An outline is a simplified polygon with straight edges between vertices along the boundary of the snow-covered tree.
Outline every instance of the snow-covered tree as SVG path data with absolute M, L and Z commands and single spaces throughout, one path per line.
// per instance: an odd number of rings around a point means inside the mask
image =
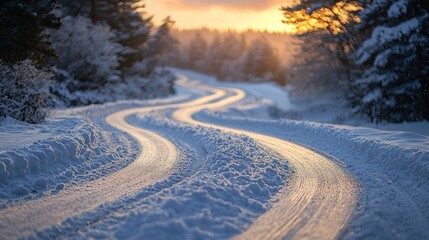
M 293 62 L 291 64 L 290 70 L 291 76 L 289 80 L 289 83 L 294 90 L 291 95 L 296 98 L 305 98 L 316 95 L 332 95 L 335 91 L 336 93 L 348 91 L 349 85 L 349 79 L 348 79 L 344 69 L 345 67 L 339 59 L 336 51 L 337 47 L 336 43 L 331 43 L 332 37 L 324 31 L 316 31 L 302 34 L 295 39 L 299 48 L 295 53 Z M 345 93 L 342 97 L 346 98 Z
M 42 121 L 46 114 L 44 107 L 45 107 L 49 91 L 48 87 L 52 74 L 37 69 L 34 65 L 31 60 L 26 60 L 11 66 L 0 60 L 0 117 L 4 117 L 9 116 L 15 119 L 31 123 L 38 123 Z
M 208 68 L 208 72 L 217 76 L 219 80 L 238 81 L 244 81 L 243 67 L 242 65 L 243 61 L 243 57 L 246 51 L 246 40 L 244 36 L 233 32 L 227 32 L 222 39 L 217 36 L 210 45 L 207 51 L 206 64 Z
M 58 56 L 57 67 L 67 71 L 69 75 L 79 82 L 73 87 L 80 90 L 93 89 L 103 86 L 107 82 L 119 79 L 120 72 L 117 70 L 119 66 L 119 56 L 122 50 L 122 46 L 115 42 L 115 35 L 111 32 L 109 27 L 97 24 L 93 24 L 90 19 L 80 16 L 74 17 L 66 16 L 62 21 L 62 25 L 60 29 L 52 32 L 52 42 Z
M 352 101 L 355 111 L 369 116 L 375 122 L 387 121 L 391 122 L 416 121 L 424 118 L 429 119 L 429 101 L 428 97 L 429 83 L 429 3 L 419 0 L 375 0 L 361 12 L 362 23 L 361 27 L 362 33 L 370 29 L 370 35 L 353 55 L 353 59 L 361 71 L 358 78 L 353 83 L 353 92 Z
M 287 76 L 285 68 L 280 66 L 280 60 L 269 41 L 263 38 L 256 39 L 249 47 L 246 38 L 244 34 L 229 31 L 224 33 L 216 32 L 215 31 L 210 44 L 201 34 L 208 30 L 196 30 L 195 36 L 190 40 L 188 45 L 182 46 L 182 51 L 176 51 L 175 55 L 169 56 L 177 61 L 172 61 L 176 66 L 195 70 L 200 72 L 215 75 L 220 81 L 268 81 L 273 80 L 281 84 L 285 84 Z
M 218 33 L 214 38 L 207 50 L 206 63 L 207 61 L 207 73 L 215 75 L 220 71 L 222 65 L 223 57 L 223 53 L 222 40 Z
M 174 22 L 169 16 L 163 20 L 163 22 L 158 28 L 155 33 L 151 35 L 147 44 L 145 48 L 145 52 L 151 65 L 148 67 L 152 69 L 158 66 L 166 67 L 165 66 L 167 62 L 166 55 L 170 52 L 175 50 L 175 46 L 179 42 L 171 34 L 171 30 L 174 24 Z
M 282 8 L 284 16 L 283 22 L 294 27 L 298 35 L 298 43 L 299 49 L 294 55 L 295 59 L 292 64 L 290 82 L 295 91 L 292 93 L 295 98 L 304 98 L 316 95 L 320 96 L 324 95 L 329 96 L 349 90 L 349 80 L 347 76 L 352 69 L 349 57 L 349 55 L 357 46 L 357 36 L 353 33 L 357 23 L 360 21 L 357 14 L 362 8 L 364 1 L 356 0 L 301 0 Z M 341 97 L 346 98 L 344 93 Z
M 188 66 L 192 69 L 200 70 L 204 72 L 206 69 L 207 65 L 205 61 L 208 47 L 208 44 L 206 40 L 198 33 L 198 35 L 197 33 L 193 39 L 192 39 L 187 47 L 187 59 L 186 61 Z
M 263 38 L 259 38 L 254 40 L 250 45 L 246 55 L 244 59 L 244 71 L 249 78 L 253 78 L 256 80 L 271 80 L 276 73 L 279 69 L 280 65 L 280 61 L 278 57 L 275 53 L 271 45 L 267 40 Z
M 135 64 L 144 60 L 145 56 L 144 49 L 146 44 L 150 37 L 150 33 L 153 26 L 152 17 L 146 17 L 144 10 L 145 6 L 141 0 L 97 0 L 94 5 L 96 9 L 96 20 L 100 22 L 108 24 L 115 33 L 117 37 L 117 40 L 121 45 L 125 47 L 125 51 L 122 52 L 121 57 L 120 70 L 124 72 Z M 148 69 L 149 73 L 154 69 Z
M 332 44 L 335 44 L 335 52 L 337 59 L 345 65 L 348 65 L 348 55 L 356 46 L 356 36 L 354 33 L 355 24 L 361 21 L 356 13 L 361 10 L 363 5 L 368 1 L 364 0 L 303 0 L 301 1 L 295 1 L 292 5 L 282 8 L 284 16 L 283 22 L 294 28 L 298 34 L 305 34 L 311 32 L 325 33 L 324 40 L 326 43 L 328 48 L 331 48 Z

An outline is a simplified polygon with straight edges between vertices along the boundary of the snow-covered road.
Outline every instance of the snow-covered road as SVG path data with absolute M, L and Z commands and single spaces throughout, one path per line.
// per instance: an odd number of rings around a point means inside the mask
M 353 135 L 337 141 L 344 131 L 337 127 L 332 131 L 324 126 L 308 134 L 318 127 L 307 123 L 254 120 L 247 118 L 226 118 L 216 113 L 241 104 L 249 98 L 247 92 L 237 88 L 206 84 L 192 79 L 192 75 L 180 75 L 180 96 L 151 104 L 131 103 L 117 103 L 78 109 L 74 114 L 85 115 L 101 128 L 91 130 L 86 142 L 55 140 L 46 140 L 49 147 L 32 149 L 31 145 L 23 150 L 31 152 L 19 159 L 12 148 L 0 152 L 0 187 L 10 194 L 0 210 L 0 239 L 29 238 L 64 238 L 203 239 L 330 239 L 374 236 L 423 239 L 428 236 L 426 214 L 428 213 L 425 188 L 427 181 L 426 169 L 429 153 L 427 149 L 411 146 L 406 150 L 389 143 L 389 151 L 401 153 L 400 164 L 409 164 L 405 170 L 422 172 L 416 180 L 410 177 L 400 185 L 395 182 L 387 184 L 370 180 L 388 178 L 403 179 L 398 170 L 385 173 L 383 168 L 367 164 L 356 155 L 359 148 L 376 149 L 386 148 L 382 141 L 363 138 L 363 143 L 353 143 Z M 46 171 L 42 164 L 35 172 L 27 156 L 44 157 L 39 153 L 49 148 L 70 155 L 86 144 L 98 150 L 97 131 L 101 131 L 104 141 L 111 141 L 113 145 L 129 144 L 126 136 L 136 142 L 140 150 L 127 148 L 137 153 L 133 159 L 110 163 L 115 166 L 101 175 L 94 175 L 99 166 L 95 165 L 91 171 L 74 169 L 80 163 L 61 163 L 50 167 L 66 172 L 65 176 L 73 176 L 72 171 L 81 174 L 83 181 L 64 180 L 66 184 L 55 184 L 55 171 L 48 172 L 48 181 L 54 183 L 39 187 L 39 176 Z M 103 154 L 98 151 L 75 155 L 75 161 L 90 162 Z M 372 223 L 387 226 L 383 230 L 370 228 Z M 379 189 L 397 192 L 397 197 L 382 193 Z M 380 156 L 373 152 L 370 157 L 376 161 L 384 156 L 382 151 Z M 376 205 L 387 200 L 393 207 Z M 109 147 L 112 152 L 125 151 L 118 147 Z M 120 136 L 125 134 L 125 138 L 114 137 L 115 130 Z M 398 224 L 400 228 L 387 232 Z M 368 228 L 357 233 L 354 229 Z M 361 159 L 369 159 L 363 153 Z M 284 138 L 283 133 L 293 136 Z M 380 214 L 388 217 L 378 219 Z M 312 140 L 318 145 L 307 143 Z M 419 139 L 424 143 L 428 139 Z M 296 143 L 286 140 L 293 139 Z
M 331 160 L 311 150 L 287 141 L 267 135 L 260 134 L 249 131 L 239 130 L 202 122 L 193 119 L 192 115 L 205 109 L 215 109 L 227 106 L 244 99 L 246 94 L 243 90 L 231 88 L 219 88 L 207 87 L 211 91 L 219 90 L 230 93 L 230 96 L 219 101 L 180 109 L 173 113 L 173 117 L 177 120 L 197 125 L 219 129 L 223 131 L 246 135 L 283 156 L 289 163 L 294 173 L 289 183 L 277 197 L 279 201 L 270 210 L 260 217 L 243 233 L 235 238 L 240 239 L 281 239 L 285 237 L 289 239 L 335 239 L 349 220 L 355 206 L 358 188 L 353 178 Z
M 184 108 L 202 104 L 216 99 L 223 96 L 226 93 L 222 91 L 213 91 L 213 94 L 185 103 L 142 108 L 135 108 L 117 112 L 106 117 L 105 121 L 110 125 L 134 137 L 143 149 L 137 159 L 127 167 L 100 179 L 77 186 L 68 188 L 63 191 L 59 194 L 14 205 L 0 211 L 0 230 L 2 238 L 23 237 L 30 237 L 35 233 L 47 228 L 52 225 L 62 222 L 71 217 L 79 215 L 86 211 L 90 210 L 103 204 L 111 202 L 119 198 L 136 193 L 137 191 L 161 181 L 172 174 L 172 170 L 175 166 L 176 162 L 180 160 L 180 154 L 174 145 L 168 140 L 154 133 L 132 125 L 126 122 L 126 118 L 131 115 L 171 108 Z

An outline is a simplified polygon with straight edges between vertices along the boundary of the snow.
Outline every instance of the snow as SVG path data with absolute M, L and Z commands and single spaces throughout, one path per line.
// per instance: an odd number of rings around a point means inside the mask
M 270 198 L 278 192 L 280 187 L 284 182 L 288 173 L 287 166 L 280 158 L 257 145 L 254 140 L 244 136 L 237 136 L 226 134 L 220 134 L 219 130 L 193 127 L 168 121 L 163 116 L 152 118 L 140 115 L 129 120 L 152 130 L 156 130 L 171 139 L 176 139 L 175 142 L 185 153 L 188 146 L 201 146 L 198 154 L 190 154 L 190 161 L 197 165 L 198 171 L 189 173 L 193 176 L 182 181 L 170 188 L 166 189 L 155 195 L 134 203 L 126 209 L 121 210 L 116 214 L 121 216 L 133 208 L 133 214 L 106 222 L 102 221 L 90 229 L 90 234 L 97 231 L 97 237 L 107 237 L 113 230 L 115 238 L 133 238 L 144 239 L 149 238 L 176 239 L 198 238 L 225 239 L 239 233 L 256 217 L 263 212 L 271 205 Z
M 273 151 L 260 145 L 249 136 L 226 133 L 212 128 L 194 126 L 176 121 L 172 117 L 173 108 L 128 116 L 126 120 L 130 124 L 159 134 L 173 142 L 181 154 L 171 176 L 132 195 L 102 205 L 37 233 L 37 238 L 117 238 L 148 239 L 152 238 L 173 239 L 225 239 L 242 232 L 257 218 L 275 204 L 276 198 L 283 186 L 288 186 L 293 171 L 289 170 L 288 162 Z M 429 235 L 429 193 L 427 189 L 429 182 L 429 122 L 376 125 L 359 120 L 347 118 L 341 107 L 334 117 L 328 109 L 316 111 L 316 105 L 302 110 L 289 99 L 287 91 L 271 83 L 220 83 L 209 77 L 188 71 L 175 70 L 178 74 L 205 84 L 223 88 L 232 87 L 243 89 L 247 94 L 245 99 L 226 108 L 200 112 L 193 117 L 198 120 L 228 127 L 261 133 L 296 143 L 320 153 L 340 165 L 356 179 L 362 189 L 357 206 L 350 222 L 340 238 L 349 239 L 373 238 L 378 239 L 427 239 Z M 189 89 L 190 82 L 188 86 L 178 85 L 178 95 L 169 98 L 146 101 L 121 101 L 102 105 L 54 111 L 43 124 L 36 125 L 24 124 L 8 118 L 0 122 L 0 210 L 25 201 L 57 194 L 71 185 L 78 186 L 82 183 L 105 177 L 129 165 L 141 150 L 135 139 L 111 127 L 104 121 L 105 117 L 120 110 L 130 108 L 180 103 L 204 96 L 208 92 Z M 302 120 L 272 119 L 272 109 L 287 112 L 295 112 Z M 337 106 L 338 102 L 327 101 L 322 104 Z M 349 125 L 330 124 L 325 122 L 341 122 Z M 318 119 L 325 123 L 314 121 Z
M 182 101 L 186 96 L 178 96 L 165 100 L 135 101 L 122 101 L 111 104 L 55 111 L 41 124 L 35 125 L 19 122 L 11 118 L 7 118 L 0 122 L 0 209 L 12 202 L 18 202 L 54 194 L 61 190 L 67 185 L 72 185 L 96 179 L 118 170 L 126 166 L 135 159 L 140 150 L 135 141 L 130 137 L 104 123 L 102 119 L 106 114 L 128 107 L 150 105 L 173 101 Z
M 380 99 L 382 97 L 382 93 L 380 89 L 376 89 L 372 91 L 365 95 L 364 99 L 363 97 L 363 102 L 366 103 L 367 103 Z
M 400 0 L 393 3 L 388 10 L 388 17 L 391 18 L 397 18 L 401 16 L 403 14 L 407 13 L 407 12 L 409 1 L 405 0 Z
M 414 32 L 418 32 L 421 27 L 420 20 L 416 17 L 414 17 L 397 25 L 392 27 L 380 26 L 377 27 L 373 30 L 371 38 L 365 41 L 362 45 L 356 52 L 356 63 L 360 65 L 368 61 L 373 53 L 377 52 L 381 47 L 391 42 L 407 36 Z
M 245 90 L 249 95 L 245 100 L 239 103 L 223 109 L 219 109 L 215 112 L 220 113 L 224 116 L 230 116 L 251 118 L 272 119 L 273 117 L 314 122 L 346 125 L 358 127 L 366 127 L 380 130 L 406 132 L 410 132 L 419 134 L 429 136 L 429 121 L 415 122 L 393 123 L 382 123 L 376 124 L 352 115 L 349 109 L 348 110 L 344 99 L 339 99 L 337 95 L 324 97 L 318 96 L 307 101 L 299 102 L 293 102 L 289 96 L 289 88 L 279 89 L 277 85 L 272 83 L 237 83 L 219 82 L 213 77 L 206 75 L 185 70 L 174 69 L 177 73 L 186 75 L 191 79 L 197 79 L 202 82 L 215 86 L 226 87 L 233 87 Z M 180 94 L 181 88 L 178 88 Z
M 279 108 L 283 110 L 287 110 L 292 108 L 292 104 L 289 99 L 288 92 L 283 90 L 283 88 L 277 84 L 272 82 L 254 83 L 241 83 L 219 82 L 215 80 L 217 78 L 187 70 L 173 69 L 177 74 L 183 74 L 187 76 L 191 79 L 201 79 L 205 83 L 207 83 L 213 86 L 232 87 L 238 87 L 243 90 L 255 97 L 255 100 L 260 100 L 265 103 L 272 104 Z M 267 102 L 262 100 L 269 100 Z
M 278 121 L 268 120 L 254 120 L 238 117 L 229 117 L 206 112 L 196 115 L 197 119 L 240 129 L 247 129 L 293 141 L 329 155 L 334 159 L 340 159 L 340 163 L 356 177 L 364 190 L 359 200 L 360 209 L 356 212 L 353 219 L 344 236 L 348 239 L 360 239 L 369 236 L 382 239 L 400 239 L 412 236 L 418 239 L 424 239 L 428 237 L 429 208 L 427 187 L 429 183 L 429 137 L 409 132 L 383 131 L 367 128 L 324 124 L 301 121 L 283 120 Z
M 9 119 L 2 123 L 0 137 L 2 141 L 0 152 L 0 186 L 1 190 L 0 199 L 0 208 L 12 201 L 19 201 L 31 198 L 36 198 L 56 192 L 62 184 L 74 184 L 84 181 L 91 180 L 115 171 L 123 167 L 135 158 L 136 154 L 139 150 L 130 138 L 114 132 L 107 132 L 81 116 L 71 115 L 64 117 L 58 114 L 57 118 L 52 118 L 40 126 L 36 126 L 18 123 Z M 117 146 L 118 141 L 122 144 Z
M 317 4 L 313 4 L 310 8 L 307 9 L 307 14 L 310 15 L 314 13 L 316 11 L 324 7 L 323 3 L 315 3 Z

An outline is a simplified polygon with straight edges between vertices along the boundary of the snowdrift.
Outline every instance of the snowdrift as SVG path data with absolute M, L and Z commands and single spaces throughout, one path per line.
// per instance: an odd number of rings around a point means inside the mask
M 64 184 L 70 183 L 74 183 L 97 178 L 125 166 L 131 160 L 132 160 L 139 150 L 138 146 L 128 137 L 114 132 L 107 132 L 82 117 L 76 117 L 73 121 L 77 123 L 72 126 L 63 127 L 62 134 L 52 135 L 45 139 L 38 140 L 27 146 L 18 146 L 14 148 L 10 148 L 0 151 L 0 206 L 8 200 L 24 197 L 35 197 L 48 190 L 58 191 L 64 188 Z

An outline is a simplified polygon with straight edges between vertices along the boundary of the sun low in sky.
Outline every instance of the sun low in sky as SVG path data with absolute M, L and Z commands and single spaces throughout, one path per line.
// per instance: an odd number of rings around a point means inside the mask
M 145 0 L 147 11 L 155 16 L 154 21 L 158 23 L 167 16 L 171 16 L 176 22 L 177 28 L 194 28 L 207 27 L 225 30 L 232 29 L 240 31 L 249 29 L 275 31 L 289 31 L 288 26 L 282 23 L 282 14 L 279 8 L 289 1 L 285 0 Z

